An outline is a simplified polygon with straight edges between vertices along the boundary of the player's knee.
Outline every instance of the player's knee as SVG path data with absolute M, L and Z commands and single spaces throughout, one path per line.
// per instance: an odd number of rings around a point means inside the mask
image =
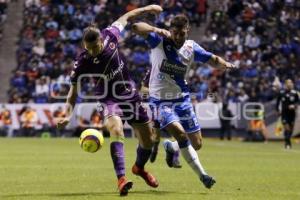
M 110 135 L 111 134 L 118 136 L 122 136 L 123 134 L 123 128 L 119 126 L 115 125 L 113 125 L 113 126 L 109 128 Z
M 192 145 L 195 150 L 197 151 L 201 149 L 202 147 L 202 140 L 198 140 L 200 141 L 197 141 L 197 143 L 193 143 Z
M 179 134 L 175 136 L 174 134 L 175 139 L 179 142 L 188 140 L 187 136 L 184 134 Z

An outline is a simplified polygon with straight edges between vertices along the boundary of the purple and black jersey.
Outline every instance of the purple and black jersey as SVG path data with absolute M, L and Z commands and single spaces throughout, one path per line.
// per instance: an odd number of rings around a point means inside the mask
M 81 53 L 76 60 L 74 66 L 71 76 L 71 80 L 72 84 L 80 83 L 84 77 L 91 77 L 94 79 L 95 87 L 95 96 L 97 96 L 97 100 L 104 106 L 104 115 L 107 116 L 116 115 L 127 118 L 125 119 L 130 122 L 139 122 L 141 123 L 149 121 L 146 111 L 142 106 L 140 97 L 136 88 L 136 85 L 130 76 L 124 57 L 120 52 L 118 48 L 119 48 L 118 40 L 120 36 L 120 29 L 114 25 L 101 31 L 101 34 L 104 42 L 104 49 L 98 56 L 94 57 L 90 55 L 86 50 Z M 132 116 L 132 119 L 128 119 L 128 116 Z
M 118 40 L 120 33 L 119 29 L 113 26 L 103 30 L 101 33 L 104 41 L 104 49 L 98 56 L 94 57 L 88 54 L 87 50 L 83 51 L 78 57 L 74 65 L 74 69 L 71 76 L 71 83 L 77 83 L 81 78 L 85 77 L 92 76 L 96 84 L 95 89 L 95 95 L 103 97 L 101 99 L 111 98 L 126 99 L 127 95 L 132 96 L 136 91 L 135 83 L 131 78 L 128 71 L 125 60 L 123 56 L 120 52 L 118 48 Z

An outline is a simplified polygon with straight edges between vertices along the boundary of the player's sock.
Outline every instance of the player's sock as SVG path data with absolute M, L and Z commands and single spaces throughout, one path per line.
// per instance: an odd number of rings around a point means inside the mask
M 290 134 L 289 131 L 284 131 L 285 144 L 285 148 L 290 148 L 290 143 L 291 145 L 289 134 Z
M 147 149 L 143 148 L 139 145 L 138 144 L 137 152 L 137 156 L 135 164 L 137 166 L 141 169 L 144 169 L 144 167 L 148 160 L 151 154 L 152 150 L 153 149 Z
M 152 151 L 157 152 L 158 150 L 159 145 L 160 141 L 155 141 L 153 146 Z
M 153 163 L 156 159 L 158 153 L 158 149 L 160 141 L 158 141 L 154 142 L 154 145 L 153 145 L 150 157 L 150 162 L 152 162 Z
M 110 146 L 111 156 L 113 163 L 116 175 L 117 175 L 118 179 L 125 175 L 125 168 L 124 151 L 124 146 L 122 142 L 118 141 L 113 141 L 115 142 L 111 142 Z
M 199 160 L 197 152 L 195 150 L 191 145 L 188 139 L 184 141 L 178 142 L 179 147 L 181 151 L 182 155 L 186 161 L 193 170 L 201 179 L 202 175 L 206 175 L 206 173 L 204 169 Z
M 288 144 L 291 149 L 292 144 L 291 141 L 292 132 L 290 131 L 288 131 L 287 135 L 288 133 Z
M 166 143 L 168 143 L 167 147 L 169 151 L 174 152 L 179 151 L 179 146 L 177 141 L 172 141 L 167 139 L 163 142 Z

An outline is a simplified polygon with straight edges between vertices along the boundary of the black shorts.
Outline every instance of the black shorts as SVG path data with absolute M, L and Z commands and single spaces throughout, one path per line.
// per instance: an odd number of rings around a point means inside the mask
M 282 116 L 282 124 L 293 124 L 295 123 L 296 115 L 295 113 L 283 113 Z

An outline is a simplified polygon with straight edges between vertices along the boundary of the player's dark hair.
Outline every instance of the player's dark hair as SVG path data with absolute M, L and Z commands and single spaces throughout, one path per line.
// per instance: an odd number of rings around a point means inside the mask
M 84 29 L 83 36 L 83 41 L 86 42 L 90 43 L 96 41 L 101 35 L 101 34 L 98 28 L 93 24 Z
M 183 14 L 179 14 L 175 16 L 171 21 L 170 28 L 174 28 L 183 29 L 181 28 L 189 27 L 189 20 L 187 16 Z

